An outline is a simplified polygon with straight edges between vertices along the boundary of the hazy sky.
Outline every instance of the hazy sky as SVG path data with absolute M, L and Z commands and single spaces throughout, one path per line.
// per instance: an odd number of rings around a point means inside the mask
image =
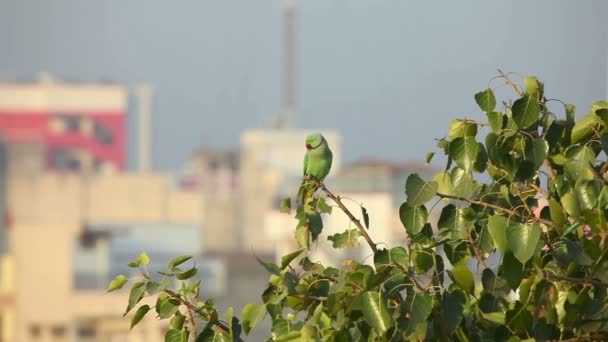
M 545 81 L 547 95 L 575 103 L 581 116 L 593 101 L 606 96 L 608 28 L 605 18 L 608 1 L 501 1 L 299 0 L 298 5 L 298 99 L 297 126 L 305 128 L 332 128 L 343 132 L 343 155 L 348 161 L 361 157 L 423 160 L 425 152 L 434 149 L 434 139 L 444 135 L 451 118 L 465 116 L 483 119 L 473 100 L 473 93 L 486 87 L 497 68 L 536 75 Z M 86 81 L 109 80 L 130 83 L 147 80 L 156 86 L 154 144 L 155 166 L 165 169 L 180 167 L 194 147 L 201 145 L 238 145 L 240 132 L 247 127 L 264 127 L 279 110 L 281 58 L 281 4 L 279 0 L 179 0 L 102 0 L 92 1 L 70 0 L 0 0 L 0 77 L 33 77 L 40 71 L 47 71 L 61 78 Z M 135 120 L 130 118 L 131 131 L 134 135 Z

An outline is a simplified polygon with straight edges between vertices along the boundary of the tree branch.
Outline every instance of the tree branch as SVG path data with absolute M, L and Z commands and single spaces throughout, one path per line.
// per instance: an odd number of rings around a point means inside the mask
M 177 300 L 182 304 L 188 308 L 188 309 L 193 311 L 200 315 L 204 320 L 211 322 L 211 318 L 208 313 L 204 312 L 201 308 L 196 307 L 196 306 L 189 302 L 177 293 L 171 290 L 167 289 L 161 290 L 171 297 Z M 226 332 L 230 331 L 229 327 L 222 323 L 217 321 L 212 323 L 216 325 L 216 326 Z
M 469 244 L 473 250 L 475 256 L 479 263 L 484 269 L 487 268 L 488 268 L 488 266 L 485 262 L 478 249 L 477 246 L 471 237 L 469 235 L 469 241 L 468 239 Z
M 339 196 L 337 196 L 330 191 L 324 184 L 315 179 L 312 181 L 317 183 L 322 190 L 326 193 L 328 197 L 332 199 L 356 226 L 361 234 L 367 242 L 370 247 L 375 254 L 377 251 L 377 244 L 373 242 L 373 241 L 359 220 L 352 214 L 348 208 L 344 205 Z
M 497 69 L 500 75 L 507 83 L 507 84 L 511 86 L 520 97 L 523 95 L 522 91 L 520 90 L 519 89 L 510 79 L 501 69 Z
M 462 197 L 454 196 L 441 193 L 436 193 L 436 195 L 442 198 L 452 199 L 467 202 L 471 204 L 479 205 L 499 211 L 519 218 L 523 220 L 533 221 L 537 222 L 542 223 L 549 226 L 556 227 L 556 225 L 551 221 L 535 217 L 536 216 L 527 217 L 529 218 L 524 217 L 515 211 L 510 209 L 505 208 L 497 205 L 481 201 Z
M 560 276 L 543 271 L 545 277 L 555 281 L 563 281 L 576 284 L 589 285 L 606 288 L 608 288 L 608 283 L 603 282 L 601 281 L 589 279 L 584 279 L 565 276 Z

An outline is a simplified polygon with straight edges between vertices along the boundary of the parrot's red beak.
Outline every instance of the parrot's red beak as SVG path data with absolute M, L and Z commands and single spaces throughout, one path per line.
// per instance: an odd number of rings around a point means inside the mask
M 307 150 L 313 149 L 312 148 L 312 146 L 308 143 L 306 143 L 306 146 Z

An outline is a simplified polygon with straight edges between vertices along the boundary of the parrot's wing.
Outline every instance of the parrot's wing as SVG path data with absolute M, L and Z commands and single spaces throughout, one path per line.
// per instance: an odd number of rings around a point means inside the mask
M 306 175 L 306 173 L 308 165 L 308 152 L 306 152 L 304 157 L 303 166 L 303 175 Z

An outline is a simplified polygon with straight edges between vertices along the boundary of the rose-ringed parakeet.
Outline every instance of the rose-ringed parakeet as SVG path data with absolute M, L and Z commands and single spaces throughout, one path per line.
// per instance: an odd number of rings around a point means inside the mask
M 331 168 L 333 156 L 331 149 L 330 149 L 326 140 L 321 134 L 317 133 L 318 134 L 312 134 L 306 137 L 305 144 L 307 151 L 304 158 L 304 170 L 303 174 L 315 177 L 318 181 L 322 182 L 328 174 Z
M 305 144 L 307 151 L 304 158 L 303 174 L 304 178 L 300 187 L 298 194 L 298 200 L 303 209 L 304 217 L 300 218 L 300 223 L 296 230 L 296 239 L 301 247 L 310 248 L 310 237 L 314 242 L 321 231 L 322 225 L 320 214 L 311 204 L 315 193 L 318 188 L 318 183 L 323 181 L 330 171 L 332 163 L 333 155 L 325 139 L 322 135 L 317 133 L 306 137 Z M 314 181 L 310 178 L 317 179 Z

